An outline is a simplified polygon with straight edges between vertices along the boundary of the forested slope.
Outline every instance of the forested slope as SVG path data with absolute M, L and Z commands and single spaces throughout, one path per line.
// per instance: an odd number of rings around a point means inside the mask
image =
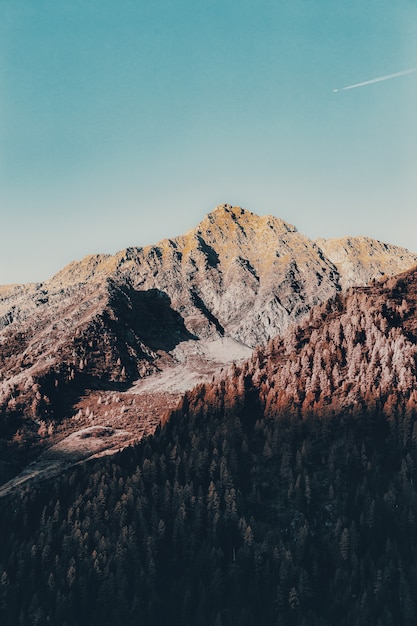
M 308 320 L 256 352 L 247 365 L 232 368 L 228 377 L 188 392 L 163 428 L 138 446 L 109 459 L 83 465 L 54 482 L 2 499 L 0 521 L 3 540 L 0 547 L 1 615 L 3 624 L 144 624 L 148 626 L 169 624 L 234 625 L 407 625 L 416 624 L 417 552 L 417 494 L 415 489 L 417 452 L 416 399 L 416 272 L 409 272 L 389 281 L 340 296 L 312 312 Z

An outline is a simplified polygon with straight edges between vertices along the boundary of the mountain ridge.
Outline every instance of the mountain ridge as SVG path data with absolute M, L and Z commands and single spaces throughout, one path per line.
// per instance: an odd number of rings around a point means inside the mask
M 223 328 L 227 328 L 234 338 L 253 347 L 282 330 L 291 320 L 303 315 L 308 308 L 341 289 L 355 283 L 355 275 L 359 275 L 359 282 L 364 283 L 387 274 L 392 275 L 417 263 L 417 255 L 401 248 L 362 237 L 313 241 L 303 235 L 291 224 L 270 215 L 260 217 L 250 211 L 229 205 L 219 205 L 196 226 L 185 234 L 144 247 L 131 247 L 112 255 L 90 255 L 71 263 L 43 283 L 14 287 L 3 293 L 0 302 L 0 319 L 5 316 L 9 298 L 13 300 L 13 294 L 22 295 L 21 301 L 30 294 L 35 298 L 37 290 L 63 294 L 61 290 L 74 289 L 85 283 L 99 283 L 109 278 L 116 280 L 123 276 L 127 277 L 136 289 L 154 288 L 166 291 L 175 307 L 193 317 L 201 318 L 201 307 L 195 305 L 196 294 Z M 255 313 L 246 312 L 250 319 L 239 323 L 235 313 L 242 317 L 241 306 L 235 311 L 236 285 L 245 290 L 245 296 Z M 296 290 L 307 291 L 306 303 L 293 295 Z M 213 326 L 206 316 L 206 334 L 213 332 Z M 346 263 L 346 259 L 355 257 L 355 263 Z M 194 323 L 189 319 L 190 333 Z M 22 308 L 17 301 L 15 308 Z

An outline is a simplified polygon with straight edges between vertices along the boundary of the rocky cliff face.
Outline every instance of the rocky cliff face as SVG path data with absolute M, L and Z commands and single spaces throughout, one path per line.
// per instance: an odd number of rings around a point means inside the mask
M 220 205 L 197 226 L 184 235 L 142 248 L 130 248 L 113 255 L 94 255 L 69 265 L 45 283 L 1 288 L 0 293 L 0 400 L 2 432 L 15 431 L 23 416 L 35 420 L 65 419 L 73 414 L 75 404 L 88 390 L 124 392 L 134 380 L 146 381 L 148 391 L 163 393 L 169 381 L 170 391 L 182 391 L 202 376 L 209 376 L 226 363 L 248 357 L 251 348 L 266 341 L 306 315 L 314 305 L 321 303 L 348 286 L 394 274 L 417 263 L 417 254 L 366 238 L 312 241 L 283 220 L 270 216 L 260 217 L 239 207 Z M 161 376 L 169 368 L 169 376 Z

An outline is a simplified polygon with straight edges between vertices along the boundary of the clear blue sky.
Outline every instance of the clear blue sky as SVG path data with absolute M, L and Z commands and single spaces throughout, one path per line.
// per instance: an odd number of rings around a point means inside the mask
M 45 280 L 69 261 L 94 252 L 114 252 L 127 246 L 154 243 L 163 237 L 178 235 L 195 226 L 215 205 L 225 202 L 241 205 L 259 214 L 271 213 L 292 223 L 310 238 L 363 234 L 417 250 L 417 73 L 334 94 L 334 89 L 417 66 L 417 4 L 410 0 L 203 0 L 0 0 L 0 283 Z

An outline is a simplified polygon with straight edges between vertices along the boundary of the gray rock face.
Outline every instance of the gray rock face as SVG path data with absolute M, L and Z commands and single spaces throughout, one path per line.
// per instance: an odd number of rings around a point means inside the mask
M 340 275 L 340 283 L 343 290 L 361 283 L 365 284 L 375 279 L 392 276 L 408 269 L 416 264 L 416 255 L 403 248 L 375 240 L 368 237 L 359 237 L 346 237 L 338 239 L 321 239 L 315 240 L 326 256 L 336 267 Z

